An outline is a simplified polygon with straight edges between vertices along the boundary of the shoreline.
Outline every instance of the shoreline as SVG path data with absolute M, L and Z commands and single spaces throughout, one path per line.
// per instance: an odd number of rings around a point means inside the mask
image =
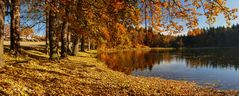
M 197 50 L 212 49 L 229 49 L 227 48 L 231 49 L 235 49 L 238 48 L 239 50 L 239 47 L 197 47 L 199 48 L 193 47 L 184 47 L 180 48 L 168 47 L 149 47 L 145 48 L 135 48 L 121 49 L 111 49 L 101 50 L 97 50 L 100 54 L 102 52 L 111 53 L 124 51 L 128 51 L 143 50 L 164 50 L 162 51 L 167 50 Z

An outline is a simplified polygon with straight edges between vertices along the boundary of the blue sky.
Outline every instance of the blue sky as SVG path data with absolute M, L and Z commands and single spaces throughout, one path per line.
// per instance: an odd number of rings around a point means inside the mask
M 221 13 L 216 19 L 216 21 L 213 25 L 209 26 L 206 22 L 207 20 L 205 16 L 200 16 L 199 19 L 199 26 L 198 26 L 199 28 L 210 27 L 226 26 L 227 26 L 226 21 L 224 18 L 224 17 Z M 238 8 L 239 10 L 239 0 L 227 0 L 226 4 L 227 2 L 226 6 L 230 8 L 230 9 L 234 8 Z M 189 30 L 185 27 L 187 26 L 184 26 L 184 30 L 180 33 L 176 34 L 173 35 L 186 35 L 188 31 Z M 231 21 L 231 24 L 237 24 L 239 23 L 239 19 L 238 18 L 235 20 Z M 141 26 L 144 27 L 145 25 L 144 21 Z M 180 22 L 181 24 L 185 25 L 185 22 Z M 237 12 L 237 16 L 239 17 L 239 12 Z M 162 34 L 167 34 L 166 32 Z M 201 10 L 200 8 L 199 11 Z M 181 21 L 180 19 L 179 21 Z
M 224 17 L 222 14 L 220 15 L 216 18 L 216 22 L 212 25 L 211 26 L 211 27 L 226 26 L 227 26 L 226 21 L 224 18 Z M 227 0 L 227 5 L 226 3 L 227 7 L 232 8 L 238 8 L 239 10 L 239 0 Z M 206 22 L 206 20 L 207 20 L 205 16 L 200 16 L 199 19 L 199 28 L 210 27 Z M 239 19 L 238 18 L 235 20 L 231 21 L 232 24 L 237 24 L 239 23 Z M 178 34 L 179 35 L 186 35 L 188 30 L 186 28 L 183 32 Z M 239 17 L 239 12 L 237 12 L 237 16 Z
M 213 23 L 213 26 L 226 26 L 226 22 L 223 15 L 219 15 L 221 16 L 218 16 L 216 20 L 217 20 L 214 25 Z M 227 6 L 230 8 L 239 8 L 239 0 L 227 0 Z M 204 17 L 200 17 L 199 20 L 200 24 L 199 22 L 199 27 L 202 28 L 203 27 L 207 27 L 208 25 L 209 24 L 205 24 L 206 18 Z M 232 24 L 236 24 L 239 23 L 238 19 L 239 21 L 238 17 L 236 20 L 232 21 Z M 239 12 L 237 14 L 239 17 Z

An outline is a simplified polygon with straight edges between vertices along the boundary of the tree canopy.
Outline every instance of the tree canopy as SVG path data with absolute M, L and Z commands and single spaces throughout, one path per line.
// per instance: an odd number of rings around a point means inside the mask
M 199 16 L 205 16 L 208 24 L 212 24 L 216 21 L 216 17 L 223 14 L 228 25 L 230 25 L 230 21 L 236 19 L 237 17 L 236 13 L 237 9 L 232 9 L 226 6 L 227 0 L 5 0 L 3 7 L 7 9 L 7 15 L 11 15 L 11 45 L 12 45 L 11 49 L 17 51 L 19 48 L 20 27 L 24 26 L 29 29 L 30 29 L 40 23 L 45 25 L 46 33 L 46 46 L 50 46 L 50 48 L 46 47 L 46 52 L 50 51 L 50 57 L 54 58 L 59 56 L 58 51 L 61 51 L 61 56 L 66 58 L 66 53 L 73 54 L 75 49 L 78 53 L 78 45 L 81 45 L 81 51 L 84 51 L 85 42 L 90 42 L 87 44 L 99 49 L 112 48 L 124 48 L 141 47 L 146 45 L 148 46 L 157 44 L 156 39 L 163 41 L 163 44 L 167 44 L 172 41 L 169 36 L 158 39 L 160 32 L 167 32 L 172 34 L 184 31 L 185 28 L 191 30 L 188 34 L 199 34 L 200 30 L 198 29 L 199 21 Z M 22 34 L 27 34 L 32 31 L 26 31 L 22 30 Z M 181 39 L 177 44 L 182 45 Z M 58 42 L 62 43 L 60 49 Z

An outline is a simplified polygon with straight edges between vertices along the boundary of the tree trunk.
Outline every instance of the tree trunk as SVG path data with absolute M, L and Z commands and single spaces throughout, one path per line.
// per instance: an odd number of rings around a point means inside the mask
M 46 42 L 45 49 L 45 53 L 48 54 L 49 54 L 49 39 L 48 41 L 49 35 L 49 10 L 46 10 L 46 31 L 45 44 Z M 47 4 L 48 4 L 47 0 L 44 2 Z
M 91 44 L 89 36 L 88 38 L 88 49 L 90 52 L 91 48 Z
M 3 39 L 4 31 L 4 24 L 5 18 L 4 20 L 5 16 L 5 2 L 2 0 L 0 2 L 0 68 L 1 68 L 3 64 L 4 66 L 4 43 L 3 45 L 4 37 Z
M 144 13 L 145 17 L 145 32 L 146 34 L 148 30 L 147 27 L 148 27 L 147 24 L 147 6 L 148 6 L 146 2 L 147 1 L 144 2 L 145 6 L 145 15 Z
M 67 43 L 68 41 L 67 46 L 67 50 L 68 54 L 72 54 L 72 46 L 71 37 L 72 35 L 70 31 L 68 31 L 67 34 Z
M 49 40 L 50 48 L 50 52 L 49 56 L 50 54 L 50 59 L 53 60 L 59 60 L 57 50 L 58 43 L 57 40 L 56 23 L 56 13 L 51 10 L 50 11 L 49 16 L 50 14 L 49 19 Z M 55 5 L 56 1 L 54 0 L 52 0 L 53 5 L 56 6 L 56 3 Z
M 67 36 L 68 26 L 68 22 L 63 22 L 63 29 L 61 33 L 61 57 L 63 58 L 67 57 L 67 46 L 68 48 L 67 44 L 68 46 L 67 41 Z
M 11 13 L 11 49 L 15 55 L 19 55 L 20 53 L 20 0 L 12 0 L 12 4 L 11 8 L 12 6 Z
M 13 12 L 14 8 L 14 5 L 13 4 L 9 5 L 11 6 L 10 10 L 11 10 L 10 12 L 11 20 L 10 24 L 11 22 L 10 27 L 10 49 L 12 52 L 15 48 L 14 47 L 16 38 L 14 36 L 15 31 L 14 33 L 15 24 L 14 21 L 15 23 L 14 16 L 14 10 Z M 12 1 L 12 3 L 13 3 L 13 2 Z
M 85 36 L 83 34 L 81 37 L 81 52 L 85 52 L 84 46 L 85 40 Z
M 74 47 L 73 45 L 73 51 L 72 55 L 75 56 L 76 56 L 79 50 L 79 45 L 80 45 L 79 41 L 79 37 L 77 36 L 75 36 L 74 39 L 74 45 L 73 43 Z
M 68 22 L 68 7 L 65 7 L 65 17 L 62 18 L 64 18 L 63 21 L 63 28 L 61 32 L 61 57 L 63 58 L 67 57 L 67 46 L 68 48 L 67 44 L 68 46 L 67 41 L 67 35 L 69 23 Z

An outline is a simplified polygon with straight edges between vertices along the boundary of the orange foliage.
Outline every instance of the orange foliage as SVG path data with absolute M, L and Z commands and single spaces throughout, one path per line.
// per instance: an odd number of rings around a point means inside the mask
M 100 31 L 102 32 L 103 36 L 106 40 L 110 40 L 110 37 L 108 29 L 105 27 L 100 27 Z
M 189 30 L 188 32 L 188 36 L 197 36 L 203 33 L 203 30 L 202 30 L 198 28 L 197 29 Z
M 126 33 L 127 29 L 124 27 L 125 26 L 119 23 L 117 23 L 116 26 L 119 30 L 119 32 L 123 34 L 124 33 Z

